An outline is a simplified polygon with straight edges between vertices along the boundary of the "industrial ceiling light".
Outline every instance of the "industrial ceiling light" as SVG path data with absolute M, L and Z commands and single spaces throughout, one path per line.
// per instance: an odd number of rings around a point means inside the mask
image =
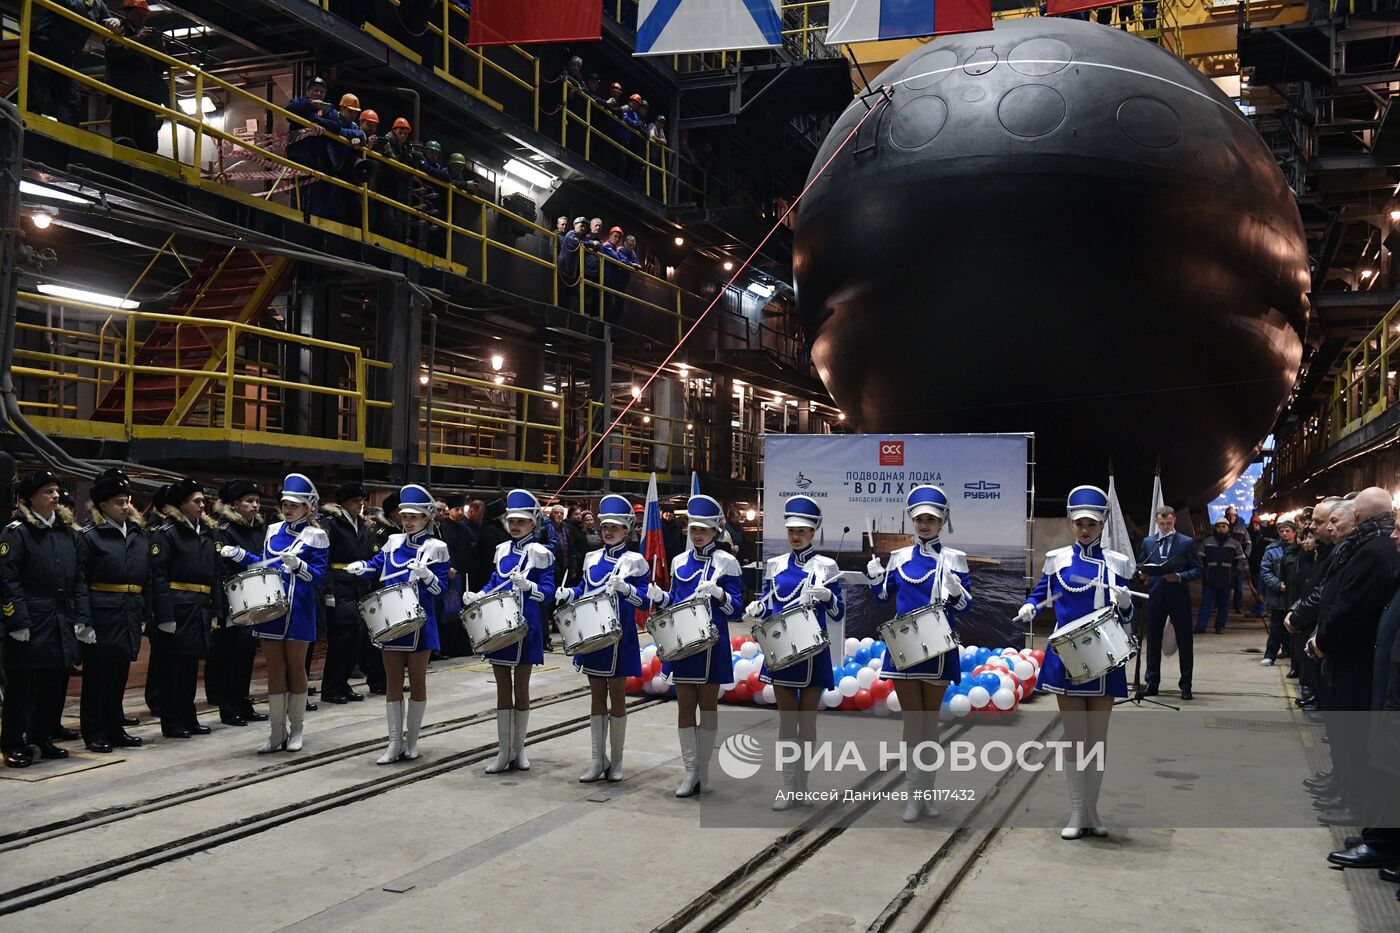
M 776 287 L 772 285 L 756 281 L 749 284 L 747 288 L 750 292 L 760 297 L 766 298 L 770 298 L 776 293 Z
M 729 260 L 725 260 L 722 265 L 723 269 L 727 272 L 732 271 L 734 267 L 734 263 Z
M 680 236 L 676 236 L 674 239 L 675 246 L 680 247 L 684 246 L 685 242 L 684 237 Z
M 20 180 L 20 194 L 80 204 L 90 203 L 89 199 L 73 195 L 61 189 L 40 184 L 26 180 Z
M 493 354 L 490 358 L 490 364 L 493 371 L 499 371 L 503 368 L 504 359 L 501 354 Z
M 555 180 L 554 176 L 547 174 L 536 166 L 528 164 L 517 159 L 511 159 L 506 162 L 504 169 L 505 173 L 523 181 L 537 188 L 550 188 Z
M 112 295 L 73 288 L 61 285 L 45 284 L 38 284 L 37 289 L 40 293 L 54 297 L 106 307 L 127 310 L 137 309 L 140 303 Z
M 641 387 L 633 383 L 630 388 L 630 393 L 633 399 L 640 399 L 642 392 Z
M 42 230 L 48 228 L 52 221 L 50 214 L 44 211 L 35 211 L 31 217 L 32 222 L 36 229 Z
M 207 96 L 203 96 L 199 99 L 198 106 L 194 97 L 184 98 L 180 98 L 177 102 L 179 109 L 186 114 L 191 116 L 195 115 L 197 107 L 201 113 L 206 114 L 214 112 L 217 108 L 213 100 Z

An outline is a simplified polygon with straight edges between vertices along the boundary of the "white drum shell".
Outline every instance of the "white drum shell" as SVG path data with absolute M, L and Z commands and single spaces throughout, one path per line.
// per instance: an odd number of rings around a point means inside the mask
M 498 590 L 463 608 L 461 618 L 469 636 L 473 650 L 480 654 L 496 651 L 510 646 L 523 639 L 528 632 L 528 623 L 524 616 L 519 595 L 512 589 Z
M 888 621 L 878 628 L 878 634 L 885 643 L 888 655 L 892 657 L 900 670 L 906 670 L 953 650 L 958 644 L 943 606 L 939 604 L 930 604 Z
M 279 572 L 276 568 L 266 567 L 243 572 L 226 581 L 224 585 L 229 609 L 229 624 L 237 626 L 246 626 L 260 624 L 286 615 L 290 610 Z
M 592 652 L 615 644 L 621 640 L 623 633 L 615 599 L 607 592 L 599 592 L 583 597 L 579 597 L 556 609 L 555 620 L 566 656 Z
M 796 606 L 775 614 L 755 625 L 753 632 L 762 650 L 769 670 L 778 670 L 802 662 L 827 650 L 830 644 L 828 633 L 822 629 L 815 609 Z
M 717 627 L 712 623 L 709 600 L 686 600 L 652 614 L 647 620 L 646 627 L 656 643 L 658 656 L 665 662 L 677 661 L 705 651 L 715 644 L 719 636 Z
M 420 603 L 414 583 L 399 583 L 373 592 L 359 600 L 358 607 L 361 618 L 367 628 L 371 642 L 382 645 L 408 634 L 422 627 L 426 621 L 426 613 Z
M 1134 650 L 1129 635 L 1111 607 L 1077 619 L 1057 630 L 1049 639 L 1050 646 L 1059 658 L 1071 683 L 1080 684 L 1095 680 L 1122 665 L 1133 656 Z

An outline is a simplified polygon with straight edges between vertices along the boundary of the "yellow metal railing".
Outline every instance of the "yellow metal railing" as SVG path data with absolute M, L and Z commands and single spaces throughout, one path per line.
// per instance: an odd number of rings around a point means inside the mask
M 68 336 L 64 354 L 18 346 L 14 352 L 18 391 L 33 404 L 52 405 L 73 417 L 35 417 L 35 423 L 44 431 L 61 436 L 124 440 L 144 437 L 195 440 L 229 440 L 356 452 L 363 450 L 365 425 L 364 362 L 358 347 L 238 322 L 133 310 L 123 310 L 21 291 L 18 296 L 21 306 L 61 306 L 65 311 L 91 314 L 95 329 L 99 320 L 109 316 L 123 321 L 122 334 L 108 337 L 96 330 L 82 333 L 90 349 L 83 350 L 75 336 Z M 199 328 L 205 332 L 222 333 L 225 346 L 237 346 L 253 338 L 269 341 L 287 350 L 314 349 L 341 355 L 345 369 L 335 385 L 311 384 L 265 375 L 270 366 L 226 352 L 217 373 L 205 368 L 205 359 L 182 366 L 177 353 L 174 365 L 139 365 L 134 362 L 145 333 L 162 324 Z M 173 405 L 190 385 L 207 384 L 207 414 L 200 426 L 143 423 L 135 403 L 142 376 L 174 380 L 169 402 Z M 334 399 L 337 415 L 334 436 L 308 436 L 280 431 L 284 392 L 303 392 Z M 113 388 L 122 393 L 121 416 L 97 417 L 99 406 Z M 21 322 L 17 332 L 50 336 L 75 330 Z
M 419 419 L 420 454 L 425 461 L 429 450 L 434 465 L 503 468 L 540 473 L 560 473 L 563 460 L 564 416 L 563 395 L 438 371 L 432 373 L 424 391 L 423 412 Z
M 1371 422 L 1400 401 L 1400 382 L 1397 378 L 1397 368 L 1400 364 L 1400 303 L 1396 303 L 1341 364 L 1338 372 L 1330 381 L 1324 410 L 1304 422 L 1294 434 L 1279 443 L 1273 458 L 1264 471 L 1262 481 L 1270 486 L 1304 469 L 1312 459 Z
M 694 422 L 650 413 L 634 407 L 617 426 L 602 447 L 609 474 L 612 478 L 645 481 L 655 470 L 658 480 L 665 481 L 684 475 L 698 466 L 701 446 Z M 603 423 L 604 407 L 601 402 L 589 401 L 586 450 L 591 450 L 599 435 L 608 426 Z M 603 466 L 589 463 L 587 471 L 591 478 L 602 477 Z M 624 402 L 614 406 L 614 412 L 621 412 Z
M 303 186 L 293 186 L 286 196 L 293 202 L 285 204 L 268 195 L 252 195 L 224 181 L 221 172 L 204 172 L 201 162 L 221 163 L 225 146 L 251 154 L 295 176 L 332 186 L 358 221 L 352 224 L 315 216 L 307 218 L 315 226 L 404 255 L 424 265 L 443 267 L 491 284 L 491 266 L 504 256 L 538 270 L 540 299 L 560 304 L 556 265 L 558 245 L 554 232 L 529 219 L 419 170 L 368 150 L 353 155 L 378 162 L 378 172 L 400 172 L 422 188 L 436 194 L 437 207 L 432 213 L 389 198 L 370 187 L 302 166 L 284 155 L 232 134 L 171 106 L 138 98 L 30 51 L 28 38 L 34 8 L 46 9 L 79 24 L 98 35 L 158 60 L 173 76 L 178 73 L 193 82 L 196 102 L 211 92 L 254 106 L 286 120 L 291 127 L 317 129 L 314 124 L 245 90 L 169 56 L 119 36 L 47 0 L 24 0 L 23 7 L 18 100 L 29 130 L 158 171 L 197 186 L 215 189 L 248 205 L 293 219 L 303 219 L 299 204 Z M 180 126 L 194 134 L 191 149 L 182 159 L 176 145 L 174 159 L 121 147 L 94 132 L 57 123 L 28 111 L 30 69 L 42 66 L 69 77 L 90 90 L 151 111 L 170 123 L 172 136 Z M 548 243 L 548 256 L 540 256 L 488 236 L 488 221 L 535 233 Z M 628 302 L 678 315 L 683 291 L 665 279 L 632 270 L 672 297 L 665 305 L 625 296 Z M 421 226 L 434 249 L 428 250 L 409 246 L 385 234 L 406 221 Z M 324 138 L 351 151 L 349 140 L 331 133 Z M 663 166 L 653 166 L 659 177 Z M 516 291 L 518 276 L 511 278 Z

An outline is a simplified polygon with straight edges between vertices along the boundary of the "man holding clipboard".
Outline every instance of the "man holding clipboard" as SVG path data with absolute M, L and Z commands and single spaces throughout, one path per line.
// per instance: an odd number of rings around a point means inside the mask
M 1180 678 L 1179 683 L 1181 699 L 1190 701 L 1193 664 L 1193 628 L 1189 584 L 1202 573 L 1194 540 L 1176 531 L 1176 512 L 1166 505 L 1158 508 L 1154 516 L 1158 532 L 1144 540 L 1139 557 L 1139 570 L 1148 579 L 1147 666 L 1144 696 L 1155 696 L 1159 690 L 1163 636 L 1166 622 L 1170 619 L 1179 651 Z

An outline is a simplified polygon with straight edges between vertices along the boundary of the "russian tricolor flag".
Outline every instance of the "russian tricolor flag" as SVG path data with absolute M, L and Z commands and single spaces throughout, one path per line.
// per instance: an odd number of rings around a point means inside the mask
M 992 28 L 991 0 L 830 0 L 829 11 L 830 23 L 825 43 L 831 45 L 988 30 Z
M 665 548 L 662 532 L 656 476 L 653 471 L 650 478 L 644 514 L 642 540 L 642 552 L 652 572 L 652 582 L 662 590 L 669 590 L 669 563 Z M 649 615 L 649 609 L 638 609 L 634 615 L 640 630 Z

